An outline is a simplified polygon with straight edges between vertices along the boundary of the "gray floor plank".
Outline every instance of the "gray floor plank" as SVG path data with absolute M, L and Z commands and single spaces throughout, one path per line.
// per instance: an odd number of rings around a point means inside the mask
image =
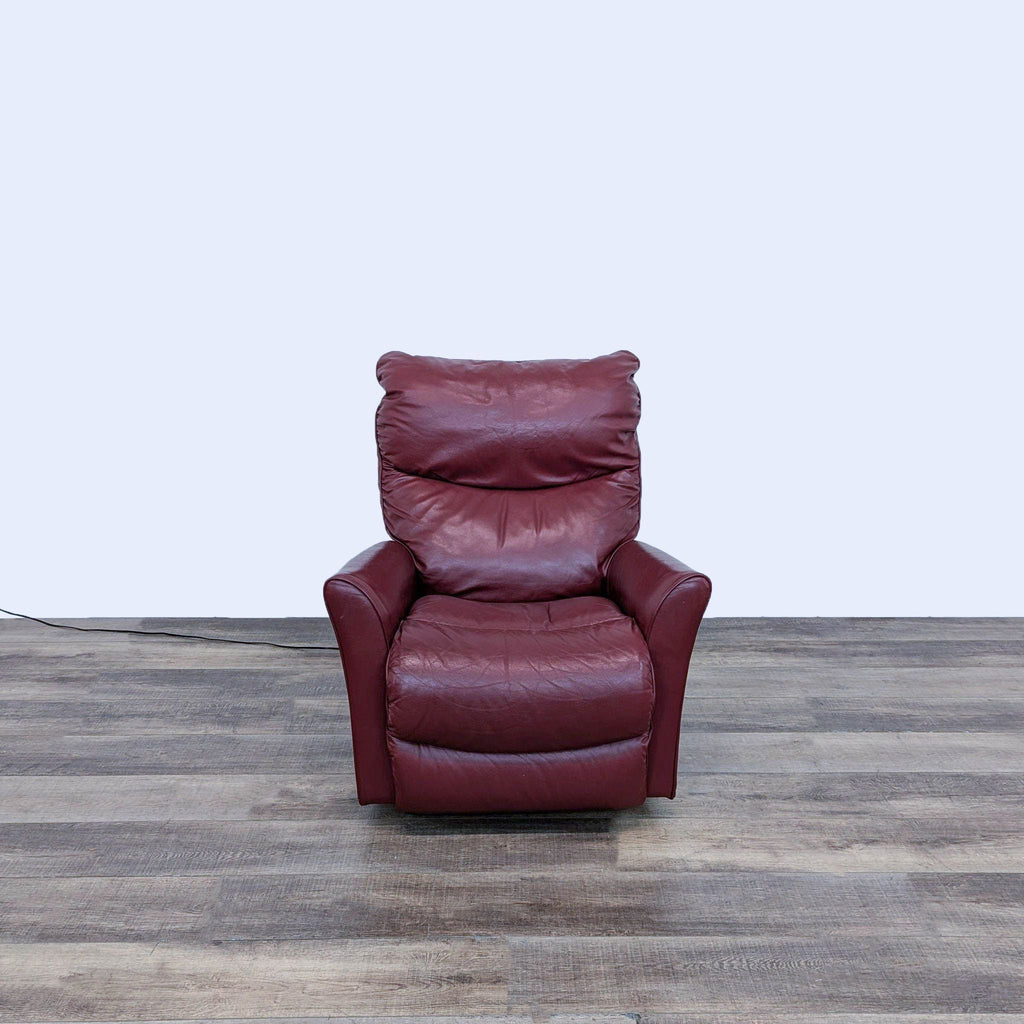
M 348 702 L 342 696 L 318 697 L 269 696 L 257 699 L 237 696 L 217 699 L 146 697 L 128 701 L 120 698 L 92 699 L 78 697 L 66 700 L 0 700 L 0 739 L 17 737 L 28 731 L 44 735 L 77 736 L 159 736 L 169 734 L 328 734 L 349 731 Z
M 443 939 L 419 943 L 377 939 L 352 941 L 235 943 L 197 945 L 138 943 L 0 944 L 0 1018 L 34 1021 L 53 1017 L 74 1019 L 257 1016 L 271 1006 L 275 1016 L 398 1015 L 414 1007 L 422 1014 L 450 1012 L 455 1005 L 467 1013 L 504 1013 L 508 1006 L 508 950 L 506 942 Z
M 916 820 L 903 816 L 825 815 L 776 818 L 762 816 L 712 817 L 701 819 L 662 818 L 635 828 L 623 824 L 618 843 L 618 867 L 631 870 L 725 871 L 772 870 L 853 872 L 858 871 L 921 871 L 944 872 L 981 871 L 1024 872 L 1024 838 L 1020 806 L 1006 806 L 999 815 L 972 814 L 952 809 L 948 815 Z
M 199 733 L 168 732 L 145 736 L 36 734 L 6 735 L 0 745 L 0 775 L 83 775 L 139 773 L 144 774 L 216 774 L 247 771 L 290 774 L 303 772 L 330 773 L 351 760 L 351 739 L 348 725 L 334 733 L 265 734 Z
M 3 697 L 14 700 L 45 700 L 74 702 L 88 699 L 130 702 L 154 698 L 188 700 L 276 699 L 283 697 L 344 698 L 345 686 L 336 656 L 316 667 L 302 667 L 305 660 L 271 668 L 258 664 L 242 668 L 174 668 L 173 660 L 155 666 L 119 668 L 105 667 L 102 663 L 79 667 L 69 663 L 52 664 L 42 657 L 4 660 L 0 654 L 0 674 Z
M 376 812 L 357 805 L 355 782 L 350 766 L 336 765 L 338 773 L 287 775 L 270 774 L 166 775 L 90 775 L 0 776 L 0 822 L 80 822 L 272 820 L 338 819 L 345 818 L 367 819 Z
M 892 733 L 858 732 L 833 733 L 753 732 L 686 733 L 680 744 L 679 771 L 684 774 L 691 772 L 775 772 L 784 774 L 848 772 L 875 772 L 884 767 L 886 771 L 928 772 L 1024 772 L 1024 733 L 1008 732 L 962 733 L 903 732 Z
M 728 1010 L 752 1014 L 801 1011 L 896 1012 L 1024 1012 L 1024 935 L 1007 938 L 919 937 L 868 940 L 826 936 L 819 937 L 512 939 L 513 967 L 511 990 L 513 1002 L 558 1010 L 568 1005 L 585 1005 L 597 1010 L 628 1012 L 641 1006 L 651 1012 Z
M 503 827 L 491 821 L 459 828 L 457 837 L 441 823 L 406 822 L 396 816 L 377 820 L 373 827 L 354 827 L 350 821 L 172 822 L 9 824 L 0 829 L 0 878 L 93 876 L 242 874 L 282 872 L 304 874 L 350 872 L 381 864 L 399 864 L 426 871 L 515 870 L 519 865 L 581 867 L 613 864 L 616 854 L 616 836 L 607 819 L 542 818 L 529 825 L 513 821 Z
M 0 942 L 238 941 L 242 940 L 388 938 L 551 936 L 698 936 L 751 935 L 810 936 L 827 932 L 833 936 L 984 935 L 1024 933 L 1024 874 L 841 874 L 794 872 L 629 872 L 591 867 L 581 871 L 547 870 L 471 872 L 354 871 L 347 874 L 216 875 L 147 877 L 20 878 L 0 888 Z

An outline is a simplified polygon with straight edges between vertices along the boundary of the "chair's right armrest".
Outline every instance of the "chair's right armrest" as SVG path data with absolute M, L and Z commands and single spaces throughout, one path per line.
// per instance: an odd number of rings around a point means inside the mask
M 655 676 L 655 703 L 648 754 L 648 795 L 673 797 L 676 789 L 681 713 L 689 664 L 696 636 L 711 593 L 711 583 L 707 576 L 694 570 L 661 550 L 635 540 L 630 540 L 621 545 L 614 553 L 606 569 L 606 592 L 629 615 L 635 619 L 648 645 Z
M 339 645 L 349 700 L 358 797 L 361 804 L 394 802 L 394 786 L 386 740 L 385 670 L 390 645 L 416 594 L 417 574 L 411 553 L 398 541 L 386 541 L 373 546 L 351 560 L 324 584 L 324 599 Z

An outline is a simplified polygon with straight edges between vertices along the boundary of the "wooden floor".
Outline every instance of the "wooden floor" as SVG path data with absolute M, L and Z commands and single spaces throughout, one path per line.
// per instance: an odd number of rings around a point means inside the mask
M 0 1021 L 384 1019 L 510 1021 L 814 1024 L 1024 1024 L 1024 620 L 709 620 L 698 643 L 684 715 L 678 798 L 622 813 L 425 818 L 355 804 L 347 706 L 336 654 L 65 632 L 6 619 L 0 627 Z M 180 629 L 295 643 L 331 643 L 326 623 L 315 620 L 118 620 L 123 627 Z

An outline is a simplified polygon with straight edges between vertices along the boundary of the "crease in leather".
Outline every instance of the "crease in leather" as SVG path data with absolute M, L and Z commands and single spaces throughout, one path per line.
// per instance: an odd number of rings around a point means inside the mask
M 401 475 L 428 481 L 450 484 L 454 486 L 470 488 L 481 491 L 511 491 L 522 492 L 545 491 L 587 483 L 615 475 L 631 468 L 627 466 L 597 473 L 569 481 L 542 485 L 524 486 L 503 486 L 465 483 L 441 476 L 417 472 L 403 467 L 387 460 L 381 459 L 385 468 Z

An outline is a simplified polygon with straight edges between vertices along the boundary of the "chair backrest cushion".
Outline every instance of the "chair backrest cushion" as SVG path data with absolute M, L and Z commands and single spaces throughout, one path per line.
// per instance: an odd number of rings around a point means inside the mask
M 605 564 L 615 548 L 638 533 L 640 509 L 640 457 L 636 434 L 641 402 L 633 377 L 640 364 L 634 354 L 622 351 L 590 360 L 490 361 L 444 359 L 389 352 L 378 361 L 377 376 L 385 391 L 376 416 L 382 506 L 387 532 L 410 549 L 426 588 L 433 592 L 490 601 L 539 601 L 599 592 Z

